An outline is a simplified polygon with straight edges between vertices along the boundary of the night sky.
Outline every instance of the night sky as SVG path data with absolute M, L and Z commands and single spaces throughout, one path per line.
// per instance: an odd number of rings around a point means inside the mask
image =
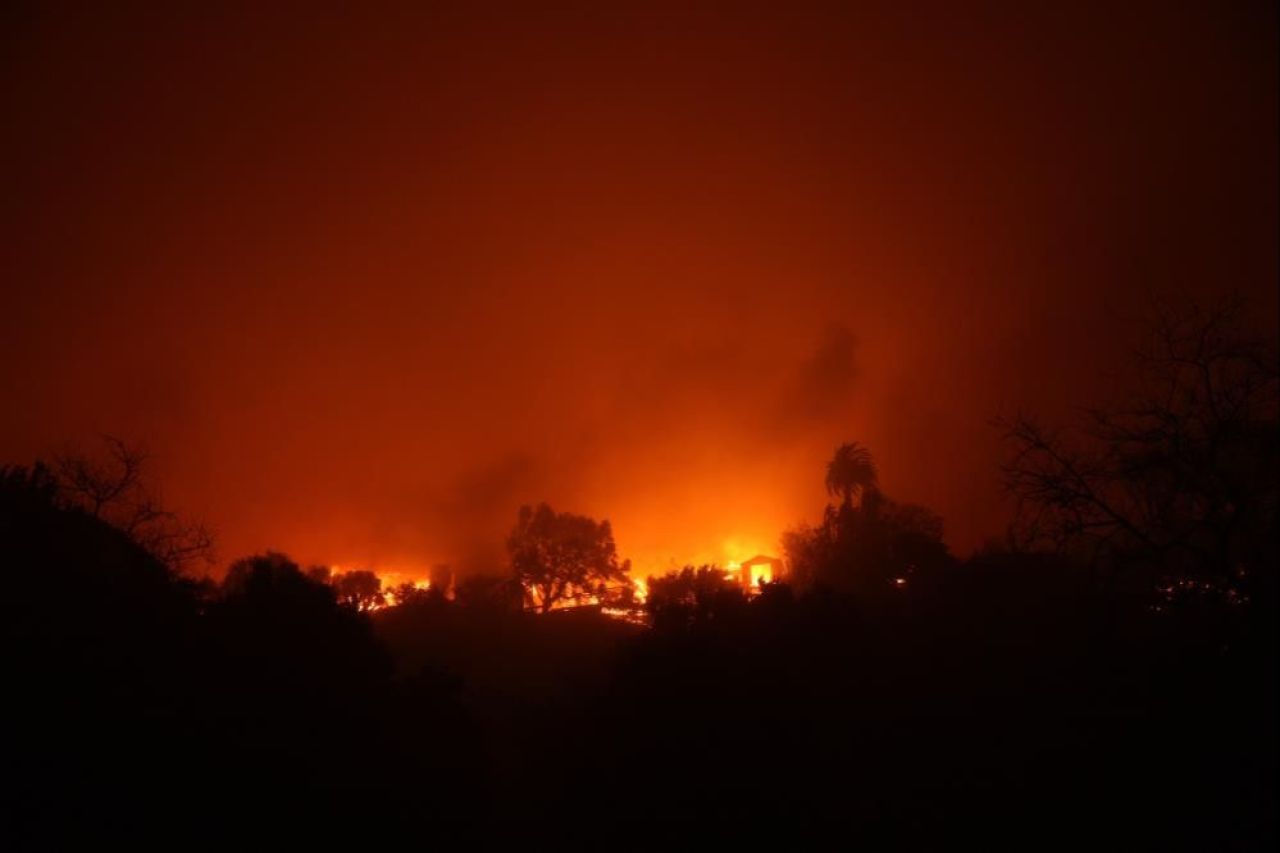
M 313 561 L 417 573 L 442 560 L 472 571 L 497 566 L 518 505 L 534 500 L 612 520 L 620 549 L 641 572 L 773 551 L 784 528 L 821 512 L 823 463 L 845 439 L 871 447 L 889 495 L 937 508 L 958 554 L 1001 532 L 1010 513 L 999 488 L 1000 435 L 991 418 L 1018 409 L 1060 417 L 1123 386 L 1107 366 L 1134 344 L 1137 317 L 1151 300 L 1242 293 L 1261 322 L 1276 322 L 1277 80 L 1274 3 L 972 4 L 857 11 L 800 4 L 623 4 L 331 6 L 195 12 L 96 4 L 64 9 L 5 4 L 0 52 L 1 272 L 0 457 L 20 462 L 108 432 L 149 447 L 166 502 L 214 526 L 222 562 L 270 547 Z

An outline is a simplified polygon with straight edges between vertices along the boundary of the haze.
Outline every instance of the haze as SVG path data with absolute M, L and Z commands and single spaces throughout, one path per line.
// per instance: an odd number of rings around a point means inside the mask
M 295 18 L 283 12 L 170 13 L 10 11 L 4 29 L 4 215 L 0 448 L 5 459 L 25 460 L 107 432 L 148 446 L 168 502 L 217 528 L 222 561 L 271 547 L 302 560 L 420 573 L 435 562 L 494 569 L 519 504 L 538 501 L 612 520 L 621 552 L 641 572 L 776 551 L 779 533 L 822 509 L 822 465 L 841 440 L 872 447 L 888 494 L 937 508 L 960 554 L 1004 530 L 994 415 L 1017 408 L 1059 414 L 1111 391 L 1102 367 L 1132 342 L 1132 319 L 1149 298 L 1238 288 L 1263 318 L 1276 316 L 1277 112 L 1274 11 L 1268 4 L 979 10 L 900 13 L 770 7 L 514 10 L 419 9 L 409 6 Z

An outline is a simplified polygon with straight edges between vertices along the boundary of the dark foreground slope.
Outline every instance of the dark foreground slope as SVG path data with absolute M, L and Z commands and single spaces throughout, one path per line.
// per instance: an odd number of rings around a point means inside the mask
M 434 599 L 368 617 L 338 606 L 330 594 L 278 555 L 253 561 L 241 587 L 214 592 L 175 579 L 121 534 L 52 500 L 35 477 L 8 474 L 0 498 L 4 674 L 5 847 L 56 846 L 72 834 L 166 842 L 240 836 L 405 838 L 417 844 L 503 835 L 546 843 L 572 828 L 607 823 L 610 846 L 638 846 L 654 824 L 740 833 L 779 827 L 798 834 L 833 825 L 842 847 L 875 840 L 900 846 L 956 846 L 965 836 L 1024 850 L 1079 838 L 1104 849 L 1259 849 L 1274 840 L 1276 808 L 1275 647 L 1270 607 L 1155 610 L 1143 601 L 1099 594 L 1069 565 L 1030 556 L 975 559 L 877 596 L 771 587 L 760 596 L 645 629 L 589 613 L 536 616 Z

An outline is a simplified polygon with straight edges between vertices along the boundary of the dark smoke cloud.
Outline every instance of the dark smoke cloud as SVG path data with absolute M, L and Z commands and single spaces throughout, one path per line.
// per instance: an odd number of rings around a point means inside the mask
M 784 433 L 793 433 L 799 430 L 810 430 L 816 425 L 824 425 L 847 415 L 855 399 L 855 386 L 859 370 L 856 358 L 857 338 L 849 327 L 833 322 L 826 329 L 814 352 L 801 363 L 786 385 L 779 409 L 779 425 Z

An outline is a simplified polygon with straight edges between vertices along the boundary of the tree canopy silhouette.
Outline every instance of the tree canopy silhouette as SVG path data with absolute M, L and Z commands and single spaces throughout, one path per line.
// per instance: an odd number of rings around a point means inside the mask
M 801 524 L 784 533 L 782 540 L 787 559 L 790 582 L 801 590 L 816 586 L 880 594 L 888 586 L 905 586 L 921 573 L 928 574 L 949 565 L 952 559 L 943 541 L 942 518 L 926 507 L 892 500 L 879 489 L 877 468 L 869 449 L 855 442 L 840 444 L 827 466 L 825 482 L 829 494 L 839 499 L 839 504 L 826 506 L 820 525 Z
M 368 570 L 354 570 L 334 575 L 329 581 L 334 588 L 339 603 L 355 609 L 360 612 L 367 612 L 385 603 L 386 595 L 382 588 L 382 581 L 375 572 Z
M 855 442 L 848 442 L 839 446 L 827 466 L 825 481 L 826 488 L 829 494 L 840 498 L 844 507 L 851 507 L 855 497 L 864 496 L 878 487 L 878 472 L 869 450 Z
M 514 577 L 523 588 L 532 606 L 546 613 L 562 602 L 573 601 L 592 596 L 604 597 L 609 591 L 609 584 L 625 585 L 630 565 L 629 561 L 619 562 L 611 527 L 607 520 L 598 522 L 589 517 L 570 513 L 558 513 L 545 503 L 536 507 L 524 506 L 519 511 L 517 523 L 507 542 Z
M 727 576 L 724 570 L 714 565 L 703 565 L 698 567 L 690 566 L 648 579 L 648 593 L 645 605 L 655 628 L 661 629 L 670 627 L 694 625 L 725 617 L 740 610 L 746 603 L 746 598 L 739 584 Z

